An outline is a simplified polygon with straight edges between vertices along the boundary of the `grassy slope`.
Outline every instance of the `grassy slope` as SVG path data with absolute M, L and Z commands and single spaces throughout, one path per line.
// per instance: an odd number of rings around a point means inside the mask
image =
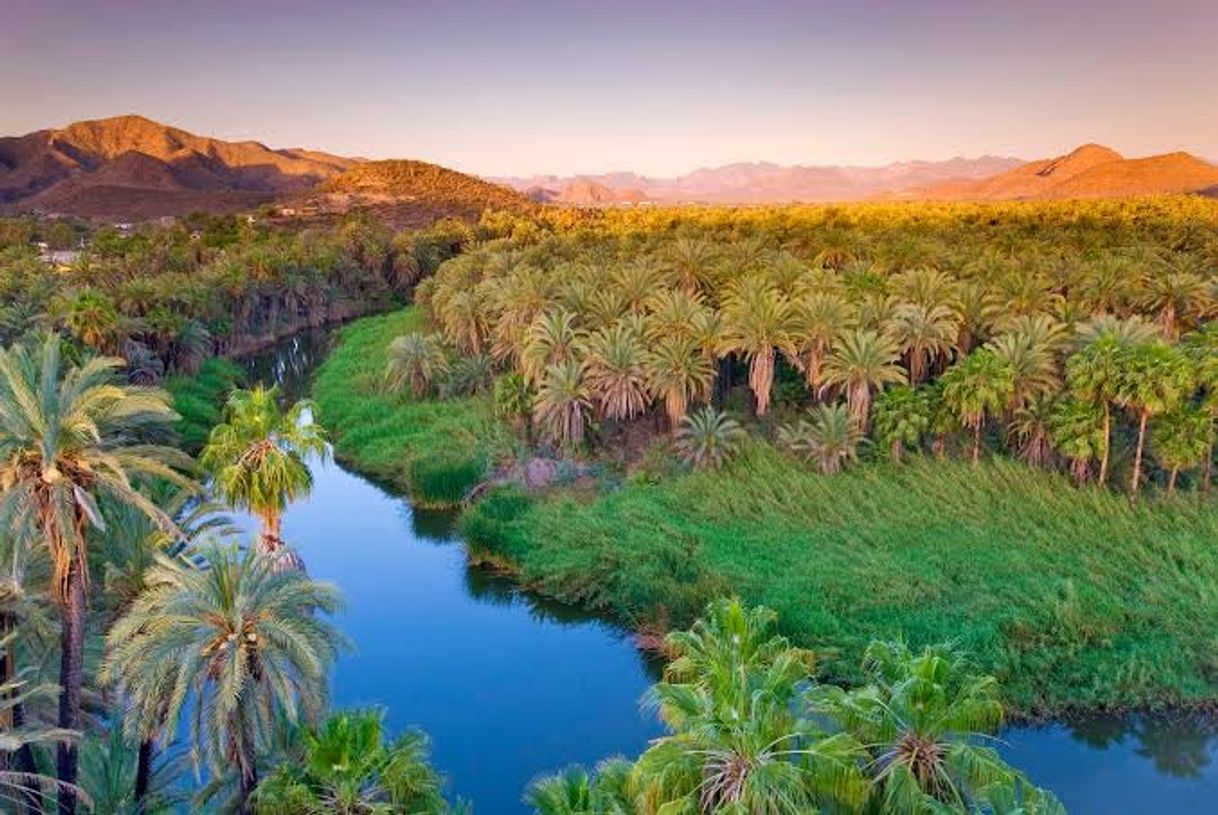
M 870 464 L 828 479 L 808 472 L 760 444 L 725 472 L 673 478 L 660 484 L 633 483 L 593 501 L 558 495 L 540 502 L 502 490 L 466 514 L 465 527 L 474 550 L 515 562 L 525 580 L 549 594 L 606 608 L 624 619 L 643 622 L 667 611 L 681 623 L 711 594 L 726 590 L 777 609 L 787 634 L 826 653 L 825 673 L 849 680 L 869 639 L 902 636 L 916 642 L 959 639 L 1002 680 L 1008 700 L 1024 712 L 1048 712 L 1069 707 L 1193 702 L 1218 698 L 1218 634 L 1218 509 L 1193 497 L 1134 505 L 1117 495 L 1074 489 L 1063 479 L 1008 462 L 989 463 L 976 471 L 959 462 L 920 461 L 900 467 Z
M 414 307 L 393 313 L 362 319 L 343 328 L 337 346 L 319 370 L 313 392 L 323 423 L 334 435 L 336 456 L 373 478 L 409 492 L 421 503 L 440 505 L 457 502 L 467 487 L 481 476 L 496 447 L 499 434 L 489 397 L 420 401 L 412 400 L 408 394 L 394 395 L 383 393 L 380 383 L 385 364 L 385 349 L 395 336 L 423 327 L 421 314 Z

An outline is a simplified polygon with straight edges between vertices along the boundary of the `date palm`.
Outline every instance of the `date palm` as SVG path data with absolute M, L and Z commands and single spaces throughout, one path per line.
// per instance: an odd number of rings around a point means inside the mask
M 439 336 L 419 332 L 410 332 L 394 339 L 386 350 L 386 365 L 384 375 L 385 386 L 392 392 L 397 392 L 408 383 L 415 398 L 423 398 L 436 381 L 448 371 L 449 365 Z
M 904 303 L 897 307 L 887 328 L 887 332 L 908 359 L 910 385 L 916 385 L 921 382 L 927 369 L 940 357 L 949 355 L 954 350 L 956 338 L 959 332 L 958 319 L 954 311 L 943 305 L 925 305 L 918 303 Z
M 175 417 L 165 392 L 120 385 L 121 359 L 96 356 L 80 366 L 64 366 L 60 353 L 60 337 L 50 333 L 38 348 L 20 345 L 0 352 L 0 519 L 8 536 L 38 543 L 46 549 L 52 566 L 51 593 L 61 617 L 61 646 L 59 728 L 65 731 L 80 730 L 85 636 L 89 583 L 88 556 L 91 539 L 105 526 L 98 502 L 109 501 L 133 506 L 170 531 L 173 522 L 132 483 L 134 479 L 155 478 L 186 486 L 190 483 L 175 468 L 189 468 L 189 458 L 170 448 L 140 443 L 140 439 L 167 433 Z M 79 767 L 75 744 L 64 740 L 57 751 L 61 814 L 70 815 L 77 809 L 74 788 Z
M 739 424 L 724 413 L 707 406 L 683 418 L 676 436 L 676 449 L 681 458 L 696 469 L 716 469 L 737 454 L 745 436 L 745 431 Z
M 809 419 L 801 419 L 797 424 L 780 428 L 778 434 L 779 445 L 815 466 L 821 474 L 829 475 L 839 472 L 846 463 L 856 460 L 858 448 L 864 439 L 846 406 L 841 404 L 822 404 L 814 407 L 810 412 Z
M 1164 264 L 1165 268 L 1148 275 L 1143 293 L 1139 300 L 1139 305 L 1157 316 L 1158 322 L 1164 336 L 1174 341 L 1179 335 L 1181 323 L 1191 322 L 1207 312 L 1213 305 L 1208 286 L 1208 280 L 1196 271 Z
M 1163 341 L 1140 344 L 1129 349 L 1119 358 L 1120 378 L 1115 400 L 1117 404 L 1135 413 L 1138 419 L 1138 432 L 1134 463 L 1130 484 L 1130 494 L 1136 494 L 1140 484 L 1148 422 L 1151 418 L 1174 410 L 1193 394 L 1195 378 L 1192 362 L 1182 350 Z
M 714 243 L 698 237 L 684 235 L 679 237 L 668 246 L 664 254 L 665 263 L 670 279 L 677 287 L 691 294 L 704 287 L 710 287 L 715 277 L 715 268 L 718 258 L 718 251 Z
M 925 388 L 916 389 L 906 385 L 899 385 L 884 391 L 876 398 L 874 408 L 874 434 L 878 442 L 889 447 L 893 461 L 899 462 L 908 446 L 916 449 L 923 435 L 929 431 L 931 425 L 932 407 L 929 395 Z
M 312 455 L 323 459 L 327 454 L 325 430 L 313 420 L 313 403 L 302 399 L 286 409 L 281 408 L 279 387 L 266 388 L 260 385 L 250 390 L 237 390 L 230 395 L 225 408 L 225 421 L 214 428 L 200 458 L 201 464 L 213 477 L 213 489 L 230 506 L 248 511 L 259 517 L 262 525 L 258 549 L 264 553 L 274 553 L 282 548 L 281 519 L 289 504 L 308 495 L 314 481 L 307 459 Z
M 889 338 L 875 331 L 855 329 L 845 333 L 836 341 L 823 369 L 823 387 L 835 387 L 844 392 L 855 426 L 864 433 L 869 426 L 871 401 L 874 394 L 888 384 L 899 384 L 905 382 L 905 373 L 897 363 L 900 353 L 895 343 Z
M 147 577 L 149 587 L 107 634 L 105 658 L 98 678 L 121 691 L 127 704 L 123 721 L 128 738 L 139 738 L 147 721 L 165 712 L 165 739 L 172 742 L 189 701 L 192 754 L 218 776 L 234 769 L 239 779 L 237 810 L 245 815 L 253 811 L 250 796 L 258 783 L 259 757 L 267 751 L 276 716 L 292 721 L 315 719 L 324 708 L 329 669 L 344 640 L 326 616 L 341 606 L 337 589 L 294 570 L 277 571 L 269 559 L 218 545 L 198 550 L 199 567 L 162 557 Z
M 649 400 L 643 366 L 643 343 L 638 335 L 621 322 L 589 334 L 585 344 L 587 384 L 599 403 L 601 414 L 606 418 L 614 420 L 630 420 L 643 413 Z
M 1034 787 L 1019 771 L 1006 764 L 984 740 L 999 730 L 1004 717 L 997 684 L 993 677 L 973 675 L 962 652 L 950 646 L 934 646 L 915 653 L 902 643 L 874 643 L 865 651 L 864 668 L 869 684 L 851 691 L 828 685 L 816 687 L 810 697 L 813 714 L 829 718 L 842 731 L 864 745 L 869 757 L 866 765 L 871 781 L 871 810 L 898 815 L 917 815 L 928 812 L 990 812 L 997 801 L 1007 800 L 1012 792 L 1022 796 L 1023 813 L 1065 813 L 1051 794 Z
M 987 416 L 999 414 L 1009 402 L 1014 387 L 1011 370 L 1008 364 L 989 348 L 982 348 L 975 351 L 952 367 L 943 376 L 943 397 L 945 402 L 962 424 L 973 431 L 972 461 L 975 466 L 979 462 L 980 454 L 981 431 Z
M 750 277 L 742 280 L 729 291 L 723 304 L 724 330 L 719 351 L 725 354 L 738 354 L 749 364 L 749 385 L 754 395 L 757 415 L 764 416 L 768 412 L 774 375 L 776 352 L 792 358 L 796 356 L 794 313 L 789 300 L 761 277 Z
M 1183 345 L 1193 359 L 1198 385 L 1200 389 L 1200 405 L 1209 417 L 1210 423 L 1206 452 L 1203 457 L 1202 489 L 1208 492 L 1211 482 L 1215 435 L 1218 426 L 1218 323 L 1211 322 L 1202 329 L 1188 336 Z
M 576 315 L 567 311 L 558 310 L 545 313 L 534 320 L 528 327 L 520 361 L 520 370 L 530 384 L 537 386 L 552 365 L 574 361 L 580 349 L 583 336 L 577 327 Z
M 823 384 L 822 369 L 824 361 L 837 338 L 845 331 L 853 327 L 855 322 L 855 309 L 843 295 L 837 292 L 817 290 L 802 294 L 795 301 L 794 333 L 797 353 L 793 360 L 804 374 L 806 382 L 815 395 Z
M 663 401 L 671 429 L 677 432 L 691 402 L 706 397 L 714 380 L 714 369 L 710 360 L 699 348 L 692 339 L 670 338 L 658 341 L 644 356 L 644 367 L 650 391 L 655 399 Z
M 666 337 L 687 336 L 691 334 L 695 324 L 706 307 L 703 297 L 697 292 L 691 293 L 681 289 L 672 289 L 664 288 L 654 293 L 647 301 L 648 314 L 646 336 L 653 341 Z
M 278 815 L 376 815 L 380 813 L 411 813 L 415 815 L 440 815 L 449 811 L 442 794 L 443 780 L 429 764 L 427 737 L 414 730 L 389 740 L 385 734 L 384 714 L 376 709 L 334 712 L 317 728 L 304 730 L 299 749 L 258 784 L 254 797 L 257 812 Z
M 586 378 L 585 366 L 572 358 L 553 364 L 547 369 L 541 381 L 533 406 L 533 416 L 543 438 L 569 450 L 578 447 L 582 442 L 593 412 L 593 395 Z

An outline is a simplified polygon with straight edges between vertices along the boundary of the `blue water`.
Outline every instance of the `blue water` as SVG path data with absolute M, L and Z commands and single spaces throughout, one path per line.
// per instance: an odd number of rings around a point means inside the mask
M 348 606 L 336 621 L 354 642 L 355 650 L 341 659 L 335 673 L 335 702 L 340 705 L 377 705 L 385 708 L 391 728 L 420 727 L 431 736 L 435 765 L 450 778 L 450 795 L 472 800 L 479 815 L 524 813 L 521 796 L 530 778 L 576 763 L 592 764 L 615 753 L 635 757 L 661 728 L 639 708 L 640 697 L 655 677 L 655 667 L 635 649 L 628 635 L 588 614 L 521 594 L 505 579 L 468 566 L 450 515 L 412 510 L 407 502 L 332 463 L 316 467 L 313 494 L 287 512 L 283 535 L 301 552 L 313 577 L 335 582 L 344 592 Z M 1067 723 L 1007 728 L 998 749 L 1037 784 L 1054 790 L 1072 813 L 1103 815 L 1218 812 L 1218 723 L 1206 717 L 1095 716 Z M 280 380 L 291 395 L 302 395 L 309 372 L 327 347 L 324 336 L 291 340 L 248 363 L 256 378 Z

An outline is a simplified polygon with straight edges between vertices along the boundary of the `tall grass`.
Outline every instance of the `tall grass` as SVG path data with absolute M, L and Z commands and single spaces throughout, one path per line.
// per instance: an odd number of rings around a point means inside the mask
M 760 443 L 724 470 L 668 479 L 658 484 L 634 483 L 590 501 L 560 495 L 541 500 L 502 490 L 466 513 L 464 527 L 473 553 L 513 562 L 524 580 L 551 595 L 600 607 L 629 622 L 685 622 L 713 592 L 728 591 L 776 609 L 788 635 L 820 651 L 826 678 L 856 680 L 861 653 L 870 639 L 903 636 L 915 644 L 951 639 L 962 643 L 987 671 L 999 676 L 1011 705 L 1026 713 L 1060 712 L 1066 709 L 1196 702 L 1215 700 L 1218 675 L 1218 509 L 1196 496 L 1135 503 L 1106 492 L 1074 489 L 1063 478 L 1007 461 L 994 461 L 974 469 L 964 463 L 931 461 L 860 466 L 839 475 L 822 477 Z
M 495 419 L 490 396 L 417 401 L 405 390 L 398 394 L 387 393 L 382 384 L 386 349 L 395 336 L 424 327 L 422 314 L 413 308 L 359 320 L 343 328 L 334 351 L 319 369 L 313 391 L 322 423 L 332 432 L 337 456 L 366 474 L 410 493 L 417 503 L 433 506 L 449 506 L 460 502 L 466 491 L 485 475 L 487 465 L 505 446 L 503 431 Z
M 175 425 L 181 448 L 192 454 L 197 454 L 205 444 L 213 427 L 222 421 L 223 407 L 230 392 L 244 383 L 244 372 L 236 362 L 220 357 L 212 357 L 203 362 L 198 372 L 194 376 L 176 375 L 165 378 L 164 387 L 172 397 L 174 409 L 180 416 Z

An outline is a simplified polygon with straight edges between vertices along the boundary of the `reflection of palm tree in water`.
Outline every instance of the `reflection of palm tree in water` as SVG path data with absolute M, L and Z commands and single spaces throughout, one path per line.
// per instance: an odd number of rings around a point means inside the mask
M 1136 742 L 1135 754 L 1151 761 L 1157 773 L 1175 778 L 1188 779 L 1200 778 L 1212 761 L 1211 746 L 1218 747 L 1218 721 L 1199 715 L 1122 716 L 1115 714 L 1106 714 L 1072 720 L 1068 726 L 1072 738 L 1093 748 L 1104 749 L 1122 744 L 1128 736 Z

